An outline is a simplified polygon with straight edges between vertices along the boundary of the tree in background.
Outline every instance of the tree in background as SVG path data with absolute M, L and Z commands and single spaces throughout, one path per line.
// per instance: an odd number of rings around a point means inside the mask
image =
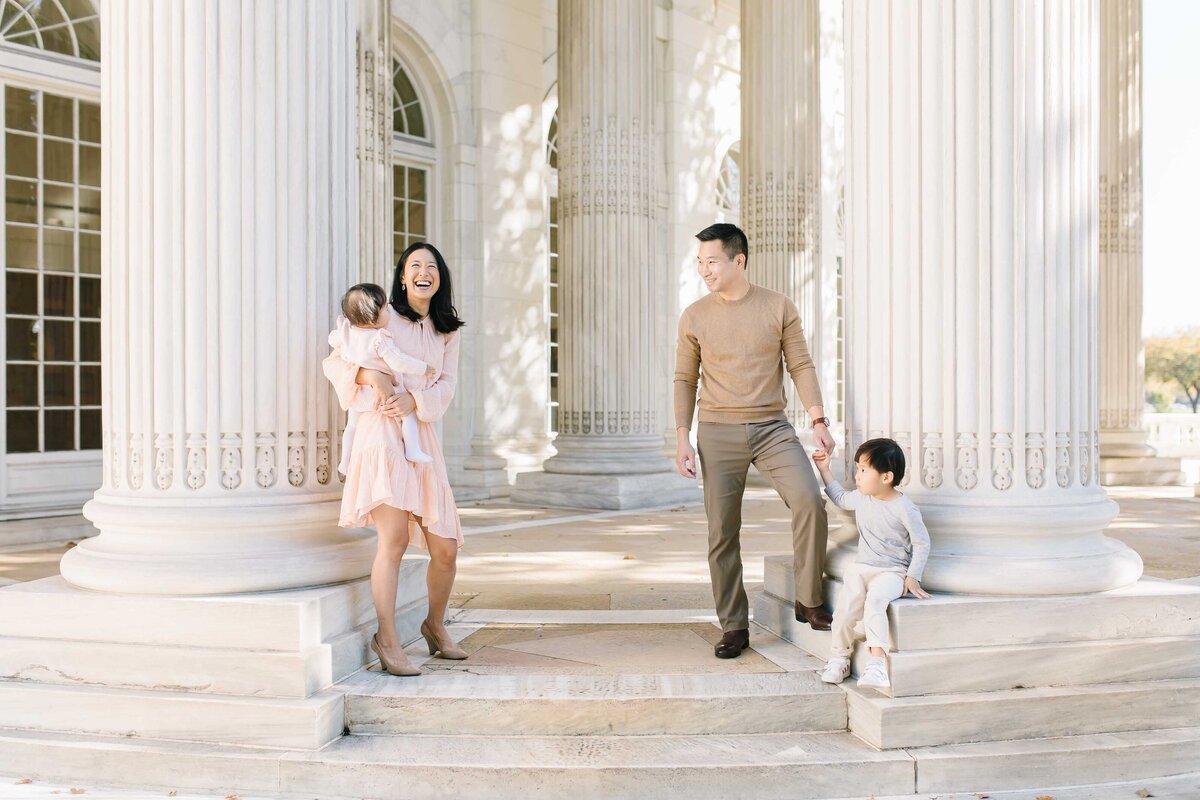
M 1145 340 L 1145 371 L 1147 376 L 1182 387 L 1194 414 L 1200 411 L 1200 335 L 1188 335 L 1186 336 L 1149 338 Z

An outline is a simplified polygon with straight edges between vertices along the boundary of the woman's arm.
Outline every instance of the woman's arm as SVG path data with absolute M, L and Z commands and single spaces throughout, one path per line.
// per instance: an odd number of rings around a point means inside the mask
M 435 383 L 424 389 L 410 392 L 416 403 L 416 413 L 419 420 L 429 423 L 437 421 L 446 413 L 453 398 L 456 389 L 460 342 L 460 336 L 457 331 L 446 335 L 442 369 Z

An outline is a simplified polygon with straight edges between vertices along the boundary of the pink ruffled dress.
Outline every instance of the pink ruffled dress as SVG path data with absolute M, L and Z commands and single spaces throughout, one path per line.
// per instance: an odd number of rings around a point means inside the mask
M 460 341 L 458 333 L 440 334 L 427 318 L 415 323 L 396 313 L 390 313 L 387 327 L 398 349 L 440 370 L 437 380 L 427 384 L 422 376 L 404 376 L 400 391 L 409 391 L 415 397 L 420 445 L 434 460 L 427 465 L 406 460 L 400 420 L 388 418 L 378 411 L 364 411 L 359 418 L 348 461 L 339 522 L 344 528 L 374 525 L 372 510 L 385 504 L 419 516 L 430 534 L 456 540 L 461 548 L 463 540 L 459 516 L 447 475 L 442 448 L 435 425 L 448 409 L 456 388 Z M 342 409 L 352 408 L 361 392 L 372 393 L 372 388 L 354 383 L 360 365 L 346 361 L 337 347 L 323 362 L 324 373 L 334 386 Z M 416 521 L 410 521 L 410 542 L 427 549 L 423 533 Z

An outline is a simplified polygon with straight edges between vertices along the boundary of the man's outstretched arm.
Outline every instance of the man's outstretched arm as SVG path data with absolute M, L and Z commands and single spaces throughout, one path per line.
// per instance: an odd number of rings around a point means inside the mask
M 827 455 L 833 452 L 835 443 L 826 422 L 817 422 L 826 418 L 816 367 L 810 352 L 798 312 L 794 304 L 789 301 L 785 309 L 782 344 L 785 367 L 792 379 L 798 396 L 814 422 L 814 441 Z
M 690 443 L 690 430 L 694 416 L 700 366 L 700 348 L 697 340 L 688 328 L 686 317 L 681 317 L 679 322 L 673 390 L 677 440 L 676 469 L 684 477 L 695 478 L 697 473 L 695 452 Z

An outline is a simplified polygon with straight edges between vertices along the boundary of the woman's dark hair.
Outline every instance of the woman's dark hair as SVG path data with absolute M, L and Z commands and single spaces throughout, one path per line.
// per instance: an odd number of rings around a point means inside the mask
M 897 442 L 889 438 L 875 438 L 864 442 L 857 450 L 855 454 L 855 462 L 864 457 L 870 466 L 880 473 L 893 472 L 892 486 L 898 486 L 904 478 L 905 472 L 905 458 L 904 451 Z
M 376 324 L 380 312 L 388 302 L 387 296 L 382 288 L 377 285 L 369 283 L 362 283 L 351 287 L 344 295 L 341 302 L 342 313 L 352 325 L 359 327 L 368 327 Z
M 437 331 L 444 334 L 450 333 L 466 325 L 458 316 L 452 300 L 452 285 L 450 272 L 442 255 L 433 245 L 423 242 L 415 242 L 407 247 L 402 253 L 396 265 L 390 301 L 394 310 L 402 316 L 414 322 L 420 321 L 421 317 L 409 304 L 403 282 L 404 265 L 414 252 L 423 249 L 433 254 L 439 274 L 439 288 L 430 301 L 429 318 Z

